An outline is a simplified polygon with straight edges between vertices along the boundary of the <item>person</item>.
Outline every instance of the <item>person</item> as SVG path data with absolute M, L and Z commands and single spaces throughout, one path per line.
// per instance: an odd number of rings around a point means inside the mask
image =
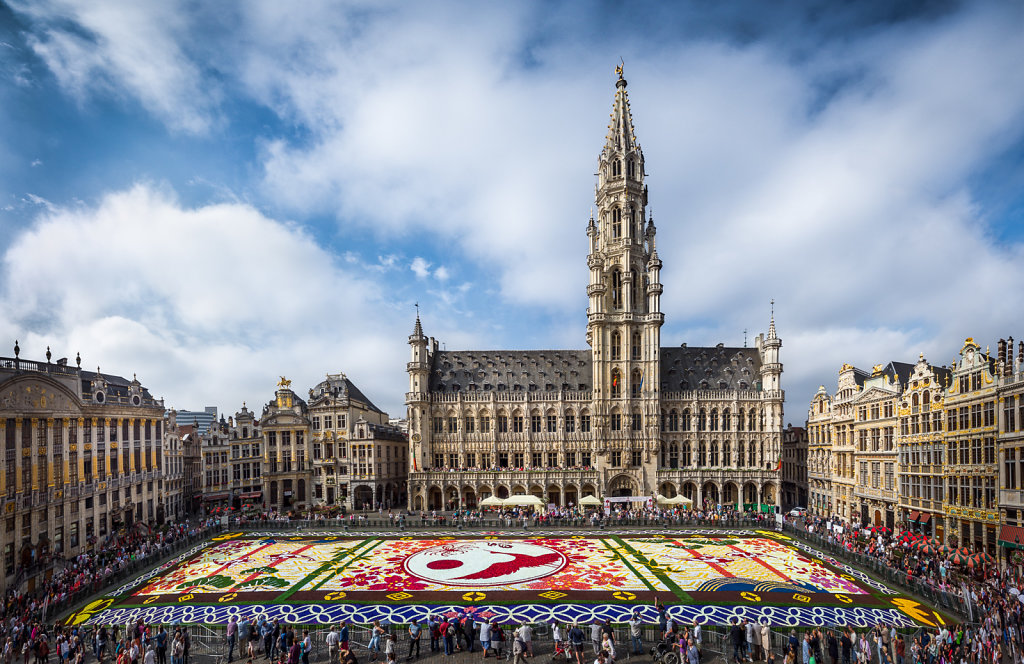
M 444 619 L 440 625 L 440 630 L 443 634 L 444 652 L 446 656 L 451 656 L 455 651 L 454 639 L 455 635 L 455 628 L 450 619 Z
M 829 664 L 839 664 L 839 642 L 833 630 L 830 629 L 827 634 L 827 646 L 829 657 Z
M 810 631 L 805 631 L 803 641 L 802 639 L 801 646 L 802 664 L 811 664 L 810 660 L 811 658 Z
M 301 656 L 302 664 L 310 664 L 310 657 L 312 649 L 312 640 L 309 634 L 308 630 L 303 630 L 303 638 L 301 644 Z
M 466 644 L 466 648 L 469 653 L 474 653 L 474 643 L 476 635 L 476 627 L 473 618 L 471 614 L 467 614 L 464 620 L 462 627 L 463 637 Z
M 436 616 L 429 616 L 427 626 L 430 639 L 430 648 L 431 654 L 440 650 L 440 642 L 441 636 L 439 628 L 440 626 L 440 622 Z
M 767 662 L 772 649 L 771 640 L 771 631 L 767 619 L 762 619 L 762 623 L 760 629 L 760 639 L 762 659 Z
M 602 630 L 602 625 L 599 619 L 595 618 L 591 625 L 591 641 L 595 658 L 601 649 L 600 649 Z
M 655 600 L 655 609 L 658 615 L 659 623 L 659 630 L 662 639 L 668 638 L 666 633 L 667 631 L 667 610 L 656 595 Z
M 300 660 L 301 648 L 299 640 L 293 638 L 291 645 L 288 650 L 288 664 L 300 664 Z
M 408 628 L 409 642 L 409 649 L 407 657 L 407 661 L 412 660 L 414 651 L 415 651 L 415 657 L 418 659 L 420 655 L 420 640 L 422 633 L 422 627 L 420 623 L 414 620 L 410 624 Z
M 184 646 L 184 642 L 180 631 L 176 631 L 175 635 L 172 641 L 171 650 L 172 664 L 182 664 L 183 660 Z
M 606 661 L 610 664 L 614 664 L 616 657 L 616 652 L 614 640 L 607 632 L 602 632 L 602 638 L 601 651 L 605 653 Z
M 164 626 L 160 625 L 159 630 L 156 636 L 156 650 L 157 664 L 167 664 L 166 658 L 167 648 L 167 642 L 168 636 Z
M 338 633 L 334 625 L 331 625 L 328 633 L 325 638 L 328 654 L 328 664 L 337 664 L 338 650 L 339 642 Z
M 851 658 L 853 645 L 852 640 L 848 632 L 843 631 L 840 641 L 842 656 L 842 664 L 851 664 Z
M 488 653 L 491 647 L 492 626 L 490 622 L 486 620 L 481 621 L 480 628 L 480 639 L 482 651 L 482 658 L 486 659 L 488 657 Z
M 579 626 L 578 622 L 574 622 L 568 633 L 568 637 L 572 654 L 577 664 L 583 664 L 584 636 L 584 632 Z
M 533 657 L 532 646 L 532 628 L 525 622 L 523 622 L 517 631 L 516 636 L 524 642 L 525 650 L 524 657 Z
M 395 661 L 396 653 L 396 648 L 393 634 L 389 632 L 384 635 L 384 653 L 386 661 L 391 662 Z M 303 663 L 308 664 L 308 662 Z
M 152 644 L 146 648 L 146 652 L 144 656 L 144 664 L 156 664 L 156 655 L 155 648 Z
M 374 620 L 372 624 L 371 633 L 371 637 L 367 649 L 375 654 L 370 658 L 373 662 L 381 652 L 381 646 L 380 642 L 384 632 L 379 620 Z
M 350 650 L 348 648 L 344 648 L 339 651 L 340 664 L 358 664 L 357 659 L 354 653 Z
M 555 651 L 556 653 L 560 647 L 564 652 L 568 652 L 564 645 L 564 635 L 561 626 L 557 620 L 556 620 L 551 623 L 552 635 Z
M 739 624 L 737 618 L 733 617 L 730 620 L 731 624 L 730 631 L 730 640 L 733 647 L 733 660 L 738 664 L 742 664 L 744 659 L 743 654 L 743 649 L 745 641 L 744 629 Z
M 693 628 L 692 633 L 698 652 L 699 659 L 702 659 L 703 654 L 702 645 L 702 628 L 698 619 L 696 617 L 693 622 Z
M 642 622 L 639 616 L 639 612 L 635 610 L 628 622 L 630 632 L 631 646 L 631 655 L 642 654 Z
M 339 656 L 341 650 L 352 652 L 349 649 L 349 636 L 350 628 L 347 620 L 343 620 L 341 629 L 339 635 Z M 351 657 L 355 657 L 353 653 Z
M 226 635 L 228 647 L 228 663 L 232 662 L 234 650 L 237 641 L 238 629 L 238 625 L 237 616 L 232 615 L 229 621 L 226 630 Z
M 504 655 L 504 650 L 506 639 L 505 633 L 501 625 L 494 621 L 492 624 L 492 632 L 491 639 L 496 651 L 496 655 L 500 660 Z
M 512 652 L 513 654 L 513 664 L 525 664 L 525 658 L 526 644 L 519 636 L 518 631 L 514 637 Z
M 744 653 L 746 659 L 753 661 L 759 659 L 758 654 L 758 644 L 759 642 L 757 630 L 752 621 L 744 617 L 743 623 L 746 639 L 746 649 Z
M 688 642 L 688 647 L 686 652 L 687 662 L 689 664 L 699 664 L 699 651 L 694 639 L 691 637 Z

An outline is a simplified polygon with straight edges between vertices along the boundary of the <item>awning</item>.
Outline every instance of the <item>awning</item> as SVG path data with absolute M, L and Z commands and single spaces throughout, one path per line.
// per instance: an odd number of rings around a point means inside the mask
M 261 497 L 262 493 L 261 491 L 255 491 L 251 492 L 245 493 L 240 494 L 240 499 L 244 500 L 247 499 L 257 499 Z
M 203 501 L 211 501 L 224 500 L 228 499 L 231 495 L 227 492 L 223 492 L 225 493 L 207 494 L 203 496 Z
M 1007 525 L 1003 525 L 1000 530 L 998 539 L 1001 546 L 1013 549 L 1024 549 L 1024 528 L 1017 526 Z
M 918 521 L 922 526 L 928 523 L 931 517 L 931 513 L 921 513 Z
M 919 511 L 912 511 L 909 516 L 909 521 L 912 522 L 917 522 L 919 517 L 920 513 Z

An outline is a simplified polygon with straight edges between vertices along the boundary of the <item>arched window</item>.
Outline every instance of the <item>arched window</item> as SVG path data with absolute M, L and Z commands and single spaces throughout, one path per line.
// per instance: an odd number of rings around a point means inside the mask
M 678 415 L 675 409 L 672 409 L 669 414 L 669 431 L 674 432 L 679 431 L 679 426 Z
M 622 216 L 620 208 L 617 207 L 612 210 L 612 238 L 620 238 L 622 235 Z
M 642 345 L 641 334 L 639 331 L 634 331 L 632 335 L 631 348 L 631 359 L 636 360 L 640 360 L 641 358 Z
M 682 451 L 682 467 L 690 467 L 692 459 L 691 448 L 689 441 L 683 442 Z
M 748 414 L 748 431 L 752 432 L 757 430 L 756 426 L 757 422 L 756 416 L 757 414 L 755 409 L 751 409 Z
M 705 431 L 707 426 L 707 415 L 705 409 L 702 408 L 699 412 L 698 419 L 698 425 L 697 427 L 698 431 Z
M 719 418 L 717 409 L 711 409 L 710 426 L 710 431 L 718 431 Z
M 682 423 L 681 430 L 686 431 L 690 431 L 692 426 L 691 419 L 691 414 L 689 408 L 683 410 L 682 417 Z
M 723 443 L 723 467 L 730 467 L 732 464 L 731 443 L 727 441 Z
M 743 409 L 740 409 L 738 413 L 737 424 L 737 431 L 744 431 L 745 419 L 745 413 Z
M 926 391 L 925 391 L 922 396 L 922 405 L 927 408 L 929 406 L 930 402 L 930 393 Z
M 612 287 L 611 291 L 612 305 L 613 308 L 622 308 L 622 283 L 621 272 L 617 269 L 612 271 L 611 277 Z
M 618 369 L 613 369 L 611 376 L 611 397 L 616 398 L 620 396 L 621 392 L 621 375 Z
M 636 309 L 639 302 L 639 285 L 640 277 L 635 269 L 631 269 L 630 274 L 631 278 L 630 285 L 630 292 L 631 300 L 630 305 L 631 309 Z
M 629 159 L 627 163 L 627 172 L 629 177 L 635 177 L 635 163 L 633 159 Z
M 759 412 L 759 431 L 765 431 L 765 412 L 763 408 Z
M 736 456 L 736 467 L 744 467 L 745 465 L 744 443 L 741 441 L 737 443 Z
M 752 468 L 756 468 L 758 464 L 758 461 L 756 456 L 757 450 L 755 441 L 750 441 L 748 445 L 748 461 L 747 466 Z
M 719 463 L 719 447 L 717 442 L 712 441 L 710 446 L 709 467 L 718 467 Z
M 669 468 L 679 468 L 679 447 L 676 442 L 672 442 L 669 447 Z
M 639 369 L 634 369 L 631 376 L 631 394 L 633 398 L 638 398 L 641 396 L 642 382 L 642 374 Z
M 615 159 L 612 164 L 613 176 L 621 176 L 622 172 L 622 164 L 621 160 Z
M 702 468 L 707 466 L 707 450 L 705 442 L 701 441 L 698 445 L 697 466 Z
M 611 335 L 610 354 L 610 359 L 614 361 L 621 359 L 621 334 L 617 331 L 613 331 Z
M 726 408 L 723 412 L 722 419 L 722 431 L 730 431 L 732 427 L 731 418 L 731 414 L 730 409 Z

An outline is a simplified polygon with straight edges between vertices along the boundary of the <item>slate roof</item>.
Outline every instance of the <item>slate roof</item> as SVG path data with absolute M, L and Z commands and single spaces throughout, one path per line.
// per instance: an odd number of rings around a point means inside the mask
M 82 394 L 86 396 L 87 399 L 91 399 L 92 389 L 91 383 L 99 376 L 105 381 L 107 386 L 106 393 L 111 396 L 127 398 L 132 381 L 120 376 L 100 373 L 82 370 L 80 374 Z M 143 403 L 153 402 L 154 399 L 148 389 L 142 386 L 141 391 Z
M 592 391 L 592 352 L 587 350 L 488 351 L 439 351 L 434 353 L 428 390 L 435 392 L 468 390 L 491 391 Z M 715 389 L 754 389 L 759 377 L 761 362 L 757 349 L 719 346 L 713 347 L 669 347 L 661 349 L 661 370 L 662 390 Z
M 560 389 L 586 391 L 592 390 L 591 350 L 546 350 L 524 351 L 505 350 L 479 351 L 439 351 L 433 354 L 429 387 L 430 391 L 450 391 L 469 390 L 492 391 L 556 391 Z
M 310 404 L 314 403 L 322 396 L 330 394 L 338 398 L 347 398 L 353 401 L 358 401 L 367 405 L 368 409 L 379 413 L 383 413 L 353 382 L 346 377 L 342 378 L 337 375 L 330 375 L 326 380 L 322 381 L 310 390 Z
M 709 389 L 754 389 L 760 380 L 761 358 L 757 348 L 731 347 L 720 345 L 713 347 L 694 347 L 686 346 L 661 348 L 661 375 L 662 389 L 667 391 Z

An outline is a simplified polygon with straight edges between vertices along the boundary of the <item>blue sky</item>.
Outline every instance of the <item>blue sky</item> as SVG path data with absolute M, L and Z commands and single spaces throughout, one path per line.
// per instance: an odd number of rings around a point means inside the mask
M 619 57 L 624 58 L 637 134 L 645 153 L 665 284 L 663 345 L 738 344 L 766 328 L 772 298 L 783 346 L 787 422 L 803 422 L 809 397 L 822 382 L 831 389 L 843 361 L 866 367 L 891 360 L 949 362 L 967 335 L 992 346 L 1002 336 L 1022 337 L 1024 213 L 1024 10 L 1019 3 L 802 2 L 764 3 L 279 3 L 139 3 L 127 1 L 16 0 L 0 6 L 0 338 L 19 339 L 25 357 L 82 355 L 84 365 L 139 378 L 174 408 L 262 406 L 284 374 L 303 392 L 327 372 L 344 371 L 390 414 L 404 414 L 406 340 L 418 301 L 426 330 L 450 348 L 584 348 L 586 226 Z

